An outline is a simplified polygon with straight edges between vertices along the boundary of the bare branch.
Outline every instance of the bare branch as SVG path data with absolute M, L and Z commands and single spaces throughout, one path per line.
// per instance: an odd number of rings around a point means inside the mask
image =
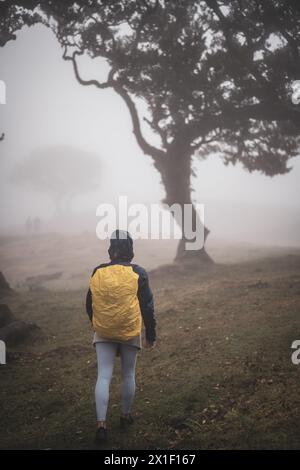
M 155 162 L 157 168 L 161 168 L 162 160 L 165 155 L 164 151 L 153 146 L 148 143 L 143 136 L 141 130 L 140 122 L 136 107 L 128 92 L 121 86 L 116 82 L 114 82 L 114 90 L 122 97 L 126 104 L 131 116 L 133 127 L 133 132 L 136 138 L 137 142 L 145 154 L 152 156 Z
M 80 51 L 76 51 L 71 55 L 73 56 L 67 56 L 67 47 L 65 47 L 65 50 L 63 55 L 63 59 L 72 61 L 73 67 L 77 81 L 82 85 L 87 86 L 93 85 L 100 89 L 103 89 L 108 88 L 113 86 L 112 78 L 113 70 L 112 68 L 110 72 L 107 81 L 102 83 L 95 79 L 87 80 L 82 79 L 80 76 L 77 63 L 76 60 L 76 56 L 84 54 L 83 53 L 83 51 L 79 52 Z
M 83 52 L 75 51 L 72 56 L 67 56 L 67 46 L 65 49 L 63 56 L 64 60 L 68 60 L 72 61 L 75 74 L 76 78 L 81 85 L 89 86 L 93 85 L 100 89 L 112 88 L 116 91 L 118 95 L 122 97 L 126 104 L 128 108 L 132 120 L 133 128 L 133 132 L 136 138 L 137 142 L 140 146 L 145 154 L 152 156 L 156 163 L 159 167 L 159 161 L 165 154 L 165 152 L 150 145 L 145 139 L 142 134 L 138 114 L 134 103 L 125 89 L 112 78 L 116 70 L 112 67 L 109 74 L 107 81 L 102 83 L 95 79 L 87 80 L 82 79 L 79 73 L 78 66 L 76 60 L 76 55 L 82 55 Z

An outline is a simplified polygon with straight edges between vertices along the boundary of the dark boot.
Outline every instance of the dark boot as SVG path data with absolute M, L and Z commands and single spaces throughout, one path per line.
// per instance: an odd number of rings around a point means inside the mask
M 99 427 L 98 429 L 97 427 L 95 438 L 95 443 L 96 445 L 100 445 L 107 442 L 107 429 L 103 427 Z
M 120 428 L 122 431 L 126 431 L 130 425 L 131 425 L 135 422 L 134 421 L 133 417 L 129 414 L 127 415 L 121 415 L 120 420 Z

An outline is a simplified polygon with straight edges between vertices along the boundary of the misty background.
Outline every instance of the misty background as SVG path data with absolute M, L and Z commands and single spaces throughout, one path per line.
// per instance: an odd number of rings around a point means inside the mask
M 95 215 L 97 206 L 101 203 L 116 203 L 119 195 L 127 195 L 131 203 L 156 203 L 162 200 L 165 193 L 160 181 L 160 176 L 153 166 L 151 159 L 140 150 L 133 135 L 131 120 L 125 104 L 112 90 L 99 90 L 94 87 L 84 87 L 77 82 L 71 64 L 62 60 L 62 51 L 50 30 L 40 25 L 23 29 L 17 34 L 17 40 L 9 42 L 5 48 L 0 48 L 0 79 L 6 82 L 6 105 L 1 105 L 0 124 L 0 133 L 5 132 L 5 139 L 0 145 L 0 199 L 0 234 L 24 233 L 27 216 L 40 217 L 43 231 L 69 230 L 95 232 L 97 220 Z M 271 178 L 256 172 L 251 174 L 244 170 L 240 164 L 225 166 L 216 154 L 205 160 L 194 160 L 194 167 L 197 176 L 193 178 L 193 200 L 205 204 L 205 222 L 211 231 L 208 244 L 215 239 L 248 242 L 259 245 L 288 246 L 300 246 L 299 182 L 300 172 L 300 161 L 297 157 L 291 161 L 292 170 L 287 174 Z M 58 219 L 52 199 L 45 193 L 30 190 L 12 183 L 11 175 L 17 165 L 38 148 L 45 149 L 58 146 L 66 146 L 98 156 L 100 169 L 98 186 L 89 192 L 74 196 L 70 204 L 71 215 L 69 219 Z M 105 79 L 108 69 L 104 61 L 82 58 L 78 61 L 82 78 Z M 156 137 L 147 129 L 147 137 L 157 144 Z M 146 111 L 141 103 L 139 109 L 141 114 Z M 77 170 L 84 172 L 86 168 L 84 164 Z

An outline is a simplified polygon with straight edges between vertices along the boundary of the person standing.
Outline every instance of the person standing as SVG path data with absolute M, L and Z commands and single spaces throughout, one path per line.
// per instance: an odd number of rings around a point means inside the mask
M 154 311 L 153 295 L 149 283 L 147 272 L 139 265 L 131 263 L 134 256 L 133 247 L 133 241 L 129 233 L 125 231 L 117 230 L 111 235 L 109 251 L 110 262 L 101 264 L 95 268 L 89 282 L 89 287 L 86 299 L 86 311 L 92 323 L 94 334 L 93 343 L 96 349 L 98 368 L 98 376 L 95 389 L 96 412 L 97 414 L 96 445 L 107 441 L 107 426 L 106 419 L 109 397 L 109 389 L 114 367 L 115 357 L 119 355 L 121 359 L 122 381 L 122 413 L 120 417 L 120 428 L 125 431 L 133 422 L 131 411 L 135 393 L 135 370 L 138 351 L 142 349 L 142 322 L 145 327 L 145 347 L 152 350 L 156 343 L 156 319 Z

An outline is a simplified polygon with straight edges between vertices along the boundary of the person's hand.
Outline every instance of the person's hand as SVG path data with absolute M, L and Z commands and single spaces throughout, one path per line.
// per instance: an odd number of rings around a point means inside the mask
M 156 341 L 152 342 L 151 342 L 146 339 L 145 344 L 145 348 L 148 350 L 152 350 L 156 345 Z

